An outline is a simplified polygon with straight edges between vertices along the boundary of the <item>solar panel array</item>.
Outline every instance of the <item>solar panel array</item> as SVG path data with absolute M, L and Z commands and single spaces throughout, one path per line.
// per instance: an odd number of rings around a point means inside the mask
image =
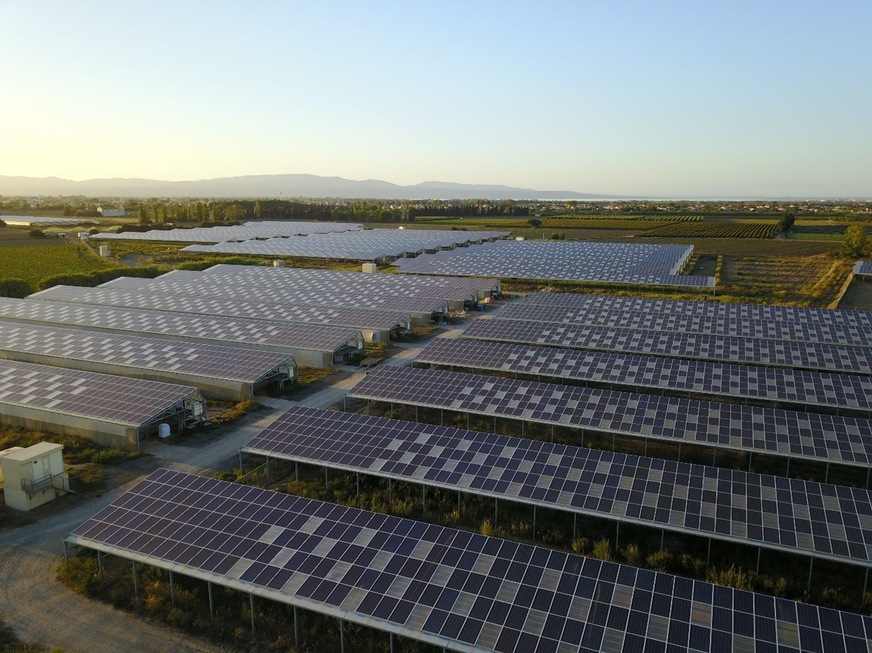
M 839 310 L 766 304 L 752 304 L 691 300 L 658 299 L 627 296 L 537 292 L 528 295 L 523 303 L 528 304 L 574 308 L 596 304 L 603 310 L 621 309 L 656 314 L 662 313 L 698 317 L 712 317 L 720 319 L 745 319 L 827 324 L 836 323 L 850 325 L 868 325 L 872 319 L 872 311 Z
M 644 650 L 753 651 L 768 646 L 773 650 L 865 651 L 872 634 L 872 618 L 789 601 L 541 548 L 169 470 L 158 470 L 75 530 L 68 541 L 396 633 L 460 650 L 552 653 L 571 650 Z
M 754 452 L 763 452 L 785 456 L 867 467 L 872 461 L 872 420 L 694 400 L 543 383 L 472 374 L 385 366 L 371 371 L 348 393 L 351 397 L 521 420 L 588 430 Z
M 872 491 L 856 489 L 548 443 L 478 432 L 312 408 L 293 407 L 245 444 L 242 451 L 473 493 L 674 530 L 872 566 Z
M 417 356 L 414 362 L 419 363 L 538 376 L 558 380 L 570 380 L 674 392 L 711 395 L 716 398 L 730 397 L 814 407 L 860 411 L 872 411 L 872 377 L 854 374 L 837 374 L 785 368 L 768 367 L 572 349 L 521 344 L 445 338 L 435 338 Z
M 685 302 L 639 298 L 589 295 L 574 295 L 572 300 L 548 303 L 533 297 L 533 301 L 508 305 L 500 313 L 500 319 L 508 319 L 615 327 L 713 335 L 864 346 L 872 346 L 872 312 L 852 311 L 843 316 L 842 312 L 817 309 L 798 309 L 779 311 L 755 311 L 746 305 L 718 304 L 711 302 Z M 720 309 L 722 305 L 733 309 Z M 548 297 L 544 292 L 538 295 Z
M 872 348 L 807 342 L 782 341 L 715 335 L 676 333 L 638 329 L 624 329 L 617 326 L 592 326 L 498 319 L 477 320 L 464 331 L 462 337 L 486 340 L 630 353 L 649 354 L 665 356 L 838 372 L 872 374 Z
M 350 343 L 362 348 L 362 337 L 359 331 L 322 325 L 282 323 L 271 321 L 178 313 L 58 302 L 4 298 L 0 297 L 0 319 L 37 321 L 152 334 L 160 334 L 183 338 L 195 338 L 230 344 L 241 343 L 332 352 Z
M 45 410 L 57 413 L 134 426 L 142 425 L 164 414 L 168 408 L 194 395 L 202 400 L 196 388 L 141 379 L 129 378 L 0 359 L 0 404 Z
M 352 307 L 329 307 L 298 305 L 217 296 L 211 297 L 158 293 L 151 290 L 117 290 L 109 288 L 88 288 L 58 285 L 32 295 L 30 299 L 136 308 L 140 309 L 238 317 L 296 323 L 306 323 L 357 328 L 393 329 L 399 326 L 409 328 L 411 316 L 399 311 L 374 310 Z
M 0 356 L 8 357 L 16 352 L 60 359 L 63 366 L 69 366 L 71 361 L 89 361 L 139 369 L 156 370 L 212 379 L 224 379 L 252 383 L 275 374 L 277 369 L 284 366 L 294 367 L 293 357 L 280 352 L 122 335 L 0 321 L 0 352 Z
M 227 226 L 201 227 L 189 229 L 153 230 L 145 232 L 129 232 L 115 233 L 103 232 L 96 234 L 91 238 L 111 240 L 134 240 L 189 243 L 193 242 L 214 243 L 239 240 L 243 241 L 248 240 L 278 237 L 305 236 L 311 234 L 362 230 L 362 225 L 357 223 L 340 223 L 289 221 L 270 221 L 268 222 L 249 222 L 239 226 Z
M 203 271 L 202 276 L 207 277 L 221 275 L 222 279 L 255 279 L 259 282 L 281 285 L 291 283 L 303 285 L 310 290 L 329 290 L 338 286 L 361 292 L 386 291 L 395 291 L 413 293 L 423 296 L 436 297 L 443 299 L 458 300 L 499 289 L 499 282 L 495 279 L 444 277 L 429 276 L 425 277 L 417 277 L 387 274 L 365 274 L 344 271 L 286 267 L 280 268 L 218 264 Z
M 411 259 L 403 259 L 395 263 L 403 273 L 494 277 L 520 279 L 585 281 L 617 283 L 714 287 L 714 277 L 678 275 L 679 271 L 691 256 L 693 247 L 688 245 L 665 245 L 630 243 L 605 243 L 574 241 L 500 241 L 478 247 L 424 255 Z
M 44 226 L 48 227 L 55 226 L 71 226 L 83 224 L 94 224 L 93 220 L 69 217 L 65 218 L 58 218 L 35 216 L 0 215 L 0 220 L 11 226 Z
M 317 235 L 313 234 L 306 237 L 272 238 L 264 241 L 224 242 L 214 245 L 194 245 L 184 248 L 184 252 L 219 253 L 255 255 L 289 256 L 308 258 L 323 258 L 343 260 L 361 260 L 372 261 L 412 255 L 427 251 L 507 237 L 510 232 L 394 229 L 374 229 Z

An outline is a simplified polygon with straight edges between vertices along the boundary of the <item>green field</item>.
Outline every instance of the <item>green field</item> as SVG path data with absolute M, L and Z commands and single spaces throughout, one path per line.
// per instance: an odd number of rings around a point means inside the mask
M 118 263 L 101 259 L 85 245 L 76 243 L 59 245 L 46 245 L 40 244 L 3 247 L 0 251 L 0 279 L 20 279 L 28 282 L 37 288 L 47 278 L 61 274 L 81 274 L 110 268 L 119 267 Z

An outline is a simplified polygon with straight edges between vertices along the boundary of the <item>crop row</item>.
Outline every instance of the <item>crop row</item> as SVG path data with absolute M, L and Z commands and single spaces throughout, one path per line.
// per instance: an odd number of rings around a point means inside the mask
M 646 237 L 700 238 L 724 238 L 763 239 L 773 238 L 778 232 L 778 225 L 774 222 L 715 223 L 705 222 L 698 223 L 685 223 L 665 226 L 652 229 L 640 235 Z

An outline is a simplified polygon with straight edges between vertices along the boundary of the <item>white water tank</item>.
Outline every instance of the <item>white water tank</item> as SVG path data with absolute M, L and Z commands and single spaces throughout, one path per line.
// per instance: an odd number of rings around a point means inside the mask
M 159 438 L 165 439 L 170 437 L 171 433 L 170 425 L 167 423 L 160 423 L 158 431 Z

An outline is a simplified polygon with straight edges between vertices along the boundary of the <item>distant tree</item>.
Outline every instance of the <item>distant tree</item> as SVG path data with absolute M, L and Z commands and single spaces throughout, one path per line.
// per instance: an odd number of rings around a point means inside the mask
M 148 204 L 142 203 L 138 209 L 138 216 L 140 224 L 147 224 L 151 223 L 151 219 L 149 213 Z
M 841 251 L 843 257 L 851 259 L 857 259 L 861 258 L 865 255 L 867 243 L 866 238 L 865 225 L 854 224 L 847 227 L 844 238 Z
M 228 222 L 235 222 L 240 220 L 244 215 L 244 209 L 238 204 L 231 204 L 224 209 L 223 216 L 224 220 Z
M 253 210 L 253 215 L 256 220 L 261 220 L 263 211 L 262 206 L 260 200 L 255 200 Z
M 541 220 L 537 218 L 532 218 L 528 220 L 528 222 L 531 227 L 535 229 L 541 228 L 543 224 L 542 220 Z
M 778 232 L 787 234 L 794 225 L 795 221 L 795 216 L 793 212 L 787 212 L 780 220 L 778 226 Z

